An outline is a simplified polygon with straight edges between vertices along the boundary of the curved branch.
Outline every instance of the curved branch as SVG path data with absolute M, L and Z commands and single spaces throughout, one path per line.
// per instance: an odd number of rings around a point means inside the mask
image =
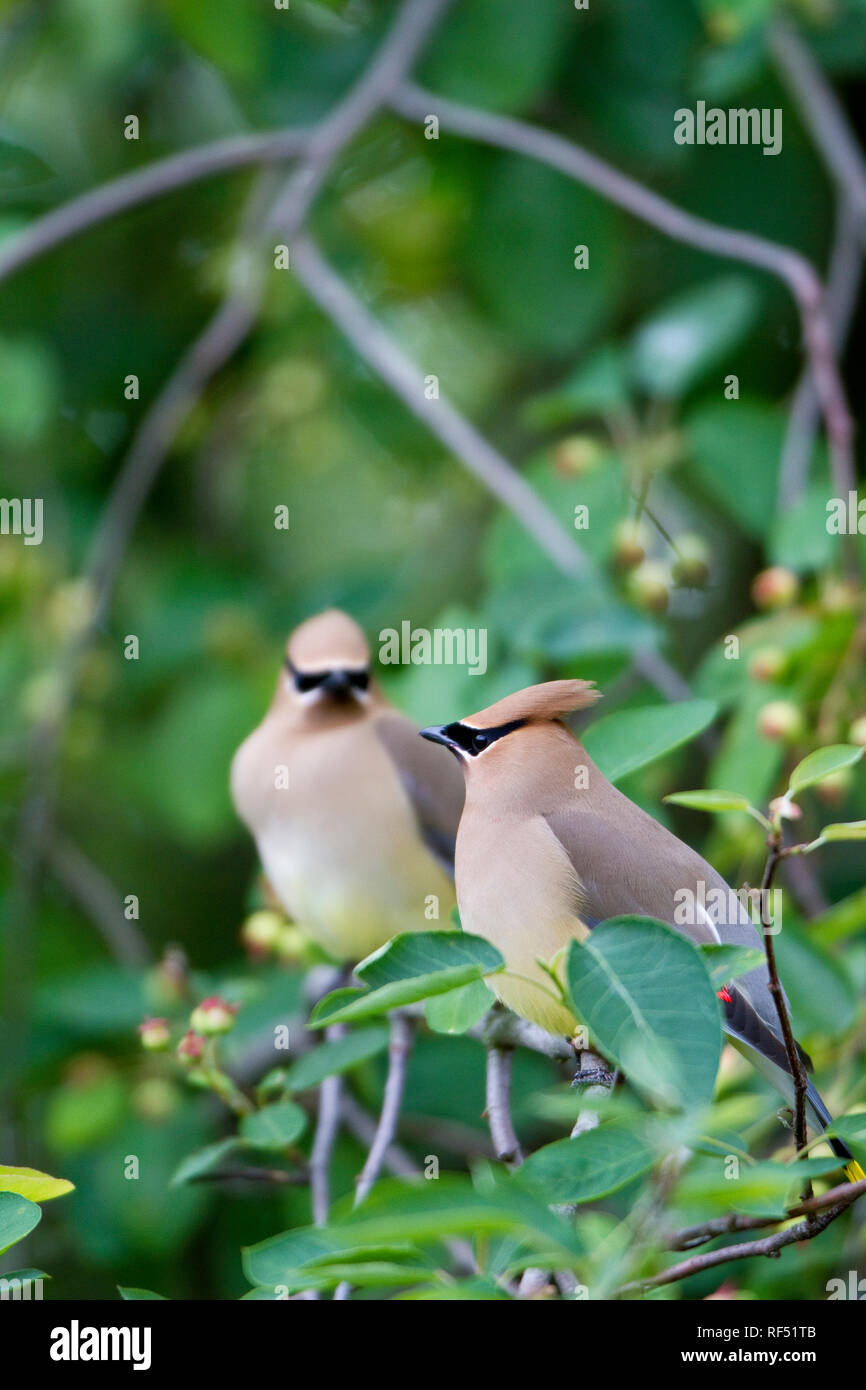
M 37 219 L 0 249 L 0 282 L 10 277 L 28 263 L 80 233 L 138 205 L 191 185 L 209 176 L 250 166 L 284 161 L 297 155 L 305 149 L 310 137 L 307 130 L 283 130 L 232 137 L 173 155 L 118 177 L 62 204 Z
M 825 313 L 823 284 L 811 263 L 795 250 L 748 232 L 721 226 L 686 211 L 564 137 L 520 121 L 468 107 L 405 83 L 393 97 L 393 109 L 405 117 L 417 121 L 435 113 L 441 124 L 458 135 L 518 153 L 545 163 L 593 190 L 672 239 L 712 254 L 759 268 L 779 278 L 794 296 L 800 315 L 804 341 L 819 397 L 837 479 L 851 476 L 853 424 L 835 358 L 832 335 Z

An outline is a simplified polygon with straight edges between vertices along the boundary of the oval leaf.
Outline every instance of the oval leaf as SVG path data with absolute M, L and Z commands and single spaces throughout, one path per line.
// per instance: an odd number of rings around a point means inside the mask
M 290 1101 L 280 1101 L 242 1119 L 240 1126 L 242 1137 L 257 1147 L 273 1151 L 283 1150 L 300 1136 L 306 1126 L 306 1115 L 302 1109 Z
M 854 745 L 832 745 L 812 752 L 796 766 L 791 774 L 788 789 L 786 794 L 789 798 L 826 777 L 857 762 L 863 756 L 864 748 Z
M 384 1027 L 369 1027 L 351 1032 L 344 1038 L 328 1041 L 298 1059 L 288 1070 L 285 1077 L 285 1087 L 294 1092 L 317 1086 L 328 1076 L 344 1072 L 384 1051 L 388 1044 L 388 1030 Z
M 567 963 L 567 985 L 575 1013 L 587 1024 L 599 1050 L 622 1068 L 632 1083 L 645 1094 L 670 1106 L 689 1109 L 704 1106 L 712 1097 L 721 1048 L 721 1028 L 718 1007 L 706 964 L 696 946 L 668 925 L 651 918 L 624 916 L 601 923 L 583 943 L 571 942 Z
M 605 776 L 614 783 L 641 767 L 654 761 L 698 735 L 712 723 L 718 711 L 714 701 L 700 699 L 613 713 L 594 722 L 585 732 L 583 743 Z
M 711 813 L 750 811 L 750 804 L 747 798 L 736 793 L 706 789 L 672 794 L 663 797 L 665 802 Z
M 74 1185 L 67 1180 L 54 1178 L 35 1169 L 13 1165 L 0 1165 L 0 1192 L 11 1192 L 27 1198 L 33 1202 L 40 1203 L 66 1194 L 74 1189 Z
M 12 1192 L 0 1192 L 0 1254 L 25 1237 L 41 1220 L 42 1213 L 40 1207 L 26 1198 Z
M 538 1191 L 552 1204 L 591 1201 L 611 1193 L 639 1176 L 650 1168 L 655 1156 L 640 1139 L 626 1127 L 614 1123 L 602 1125 L 573 1139 L 567 1139 L 550 1144 L 530 1155 L 520 1170 L 520 1180 Z

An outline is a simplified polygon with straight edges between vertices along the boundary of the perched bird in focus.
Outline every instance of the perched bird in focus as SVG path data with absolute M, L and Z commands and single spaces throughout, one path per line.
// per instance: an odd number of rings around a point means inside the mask
M 423 737 L 446 746 L 462 764 L 467 795 L 456 846 L 456 888 L 463 929 L 487 938 L 500 950 L 513 977 L 490 975 L 489 983 L 506 1006 L 551 1032 L 572 1034 L 577 1020 L 550 993 L 550 981 L 536 961 L 551 962 L 572 938 L 583 940 L 600 921 L 627 913 L 654 917 L 673 926 L 696 942 L 760 946 L 760 938 L 746 911 L 716 871 L 706 861 L 616 789 L 562 721 L 566 714 L 592 705 L 600 696 L 589 681 L 561 680 L 526 688 L 458 722 L 421 730 Z M 793 1083 L 766 967 L 761 964 L 721 991 L 725 1028 L 731 1040 L 789 1101 L 793 1101 Z M 696 903 L 724 903 L 720 913 L 699 908 L 694 925 L 682 926 L 674 914 L 686 890 Z M 807 1095 L 807 1119 L 820 1133 L 831 1117 L 811 1081 Z M 830 1141 L 838 1157 L 853 1158 L 843 1143 Z M 864 1175 L 853 1161 L 847 1170 L 853 1179 Z
M 448 925 L 454 903 L 453 868 L 454 843 L 465 791 L 459 769 L 419 740 L 416 727 L 388 703 L 371 677 L 369 647 L 359 626 L 346 614 L 333 608 L 307 620 L 291 634 L 271 705 L 262 722 L 236 751 L 231 770 L 231 789 L 237 812 L 253 834 L 266 875 L 287 913 L 335 960 L 356 962 L 400 932 Z

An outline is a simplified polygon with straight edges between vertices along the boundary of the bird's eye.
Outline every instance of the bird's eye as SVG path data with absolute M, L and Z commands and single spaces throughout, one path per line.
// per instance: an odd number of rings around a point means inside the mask
M 488 746 L 489 740 L 488 736 L 484 733 L 474 733 L 472 740 L 472 748 L 474 752 L 479 753 L 483 751 Z

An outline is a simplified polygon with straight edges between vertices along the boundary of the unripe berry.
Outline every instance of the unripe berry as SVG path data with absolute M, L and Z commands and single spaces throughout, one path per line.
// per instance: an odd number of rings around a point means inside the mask
M 596 470 L 605 452 L 599 442 L 590 436 L 574 435 L 562 440 L 553 447 L 553 461 L 557 472 L 568 477 L 582 477 Z
M 204 1051 L 205 1039 L 190 1028 L 177 1046 L 176 1055 L 180 1062 L 189 1067 L 195 1067 L 201 1061 Z
M 190 1018 L 191 1029 L 196 1033 L 209 1036 L 227 1033 L 233 1028 L 237 1007 L 229 1004 L 218 995 L 213 995 L 202 1001 L 193 1011 Z
M 628 591 L 633 600 L 645 611 L 655 614 L 662 614 L 667 610 L 669 598 L 669 574 L 667 568 L 659 561 L 645 561 L 628 576 Z
M 649 529 L 643 521 L 625 520 L 618 524 L 614 533 L 613 559 L 618 568 L 624 570 L 633 570 L 644 562 L 651 540 Z
M 710 570 L 710 549 L 702 537 L 694 534 L 685 534 L 675 539 L 677 555 L 673 565 L 673 578 L 676 584 L 685 587 L 704 588 L 709 578 Z
M 748 665 L 749 674 L 755 679 L 764 682 L 773 682 L 780 678 L 787 664 L 787 655 L 782 649 L 773 647 L 763 647 L 755 651 L 750 658 Z
M 802 737 L 805 730 L 803 715 L 797 706 L 790 701 L 779 700 L 770 702 L 762 707 L 758 714 L 757 725 L 758 731 L 765 737 L 772 740 L 792 744 Z
M 799 591 L 799 581 L 794 572 L 784 566 L 774 566 L 760 572 L 754 579 L 751 590 L 754 603 L 761 609 L 776 609 L 785 607 L 794 602 Z
M 170 1046 L 170 1032 L 167 1020 L 163 1018 L 148 1018 L 138 1025 L 138 1030 L 142 1045 L 148 1051 L 164 1051 Z
M 866 714 L 857 717 L 850 726 L 848 737 L 849 742 L 859 746 L 866 747 Z
M 260 958 L 276 950 L 279 944 L 281 931 L 285 921 L 278 912 L 267 910 L 260 910 L 251 914 L 245 921 L 241 930 L 241 940 L 248 951 L 254 958 Z

